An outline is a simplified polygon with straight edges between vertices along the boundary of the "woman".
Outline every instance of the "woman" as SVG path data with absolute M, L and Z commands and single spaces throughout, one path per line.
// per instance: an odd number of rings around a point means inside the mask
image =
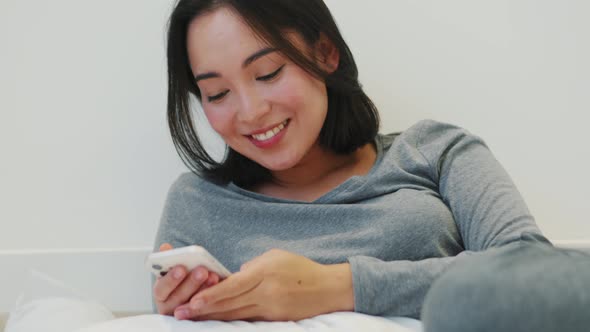
M 433 282 L 446 271 L 484 250 L 529 239 L 546 243 L 513 183 L 481 139 L 460 128 L 433 121 L 422 121 L 400 134 L 378 135 L 379 119 L 374 105 L 361 89 L 354 59 L 325 4 L 320 0 L 182 0 L 177 3 L 169 21 L 168 58 L 169 80 L 168 119 L 177 151 L 193 172 L 182 175 L 170 189 L 156 240 L 156 251 L 199 243 L 236 274 L 223 281 L 202 267 L 188 272 L 181 265 L 154 283 L 154 301 L 159 313 L 173 315 L 179 319 L 258 320 L 296 320 L 334 311 L 355 311 L 375 315 L 419 317 L 426 294 Z M 197 97 L 212 128 L 222 137 L 229 149 L 220 164 L 206 153 L 192 125 L 191 96 Z

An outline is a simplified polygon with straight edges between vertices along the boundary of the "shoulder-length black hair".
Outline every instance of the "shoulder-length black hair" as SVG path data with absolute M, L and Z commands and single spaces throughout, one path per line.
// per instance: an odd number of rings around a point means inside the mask
M 344 40 L 328 8 L 322 0 L 179 0 L 175 6 L 168 23 L 167 63 L 168 67 L 168 93 L 167 110 L 168 122 L 175 147 L 181 158 L 191 171 L 219 183 L 233 182 L 239 186 L 246 188 L 271 180 L 271 171 L 227 147 L 223 162 L 216 162 L 207 152 L 201 143 L 193 125 L 191 111 L 191 94 L 201 101 L 201 96 L 190 67 L 186 44 L 188 25 L 195 19 L 202 15 L 223 7 L 235 11 L 256 34 L 304 70 L 325 82 L 327 88 L 328 104 L 327 117 L 319 135 L 319 142 L 322 147 L 339 154 L 348 154 L 374 140 L 379 128 L 379 115 L 373 103 L 363 91 L 358 80 L 358 70 L 352 54 Z M 334 44 L 339 53 L 339 63 L 337 69 L 331 73 L 325 72 L 315 61 L 304 54 L 286 38 L 286 31 L 298 33 L 309 47 L 314 47 L 322 34 Z

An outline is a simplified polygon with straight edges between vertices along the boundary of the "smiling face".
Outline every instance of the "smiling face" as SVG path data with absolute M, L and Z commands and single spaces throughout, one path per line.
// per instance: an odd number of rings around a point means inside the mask
M 289 169 L 302 162 L 312 149 L 319 149 L 318 137 L 325 120 L 328 107 L 326 87 L 323 82 L 315 78 L 257 37 L 249 27 L 232 10 L 222 8 L 198 17 L 188 27 L 187 46 L 190 65 L 202 97 L 202 107 L 211 126 L 232 149 L 272 171 L 279 171 Z M 308 50 L 301 38 L 294 36 L 293 40 L 303 51 Z

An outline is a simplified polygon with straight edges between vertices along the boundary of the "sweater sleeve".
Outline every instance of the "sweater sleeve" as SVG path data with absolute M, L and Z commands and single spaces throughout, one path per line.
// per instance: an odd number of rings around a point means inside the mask
M 412 133 L 403 136 L 408 146 L 415 150 L 415 155 L 424 159 L 419 162 L 429 166 L 425 173 L 438 185 L 438 190 L 441 198 L 451 211 L 466 250 L 453 257 L 431 258 L 419 261 L 394 261 L 386 262 L 371 257 L 361 256 L 348 257 L 352 272 L 355 303 L 355 311 L 373 315 L 419 317 L 423 302 L 427 292 L 434 281 L 442 274 L 456 264 L 485 250 L 490 250 L 524 238 L 548 242 L 541 234 L 522 197 L 507 173 L 494 157 L 482 139 L 458 127 L 429 120 L 421 122 L 412 128 Z

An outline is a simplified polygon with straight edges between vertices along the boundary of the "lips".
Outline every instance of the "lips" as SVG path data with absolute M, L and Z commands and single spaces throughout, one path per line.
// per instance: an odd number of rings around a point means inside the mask
M 259 131 L 256 133 L 249 136 L 259 141 L 264 141 L 269 139 L 275 136 L 276 135 L 285 128 L 288 123 L 288 120 L 285 120 L 285 121 L 281 123 L 270 129 L 263 131 Z
M 290 119 L 287 120 L 272 127 L 265 131 L 263 130 L 258 131 L 259 134 L 247 135 L 246 137 L 256 146 L 260 148 L 269 148 L 273 146 L 279 142 L 285 134 L 288 128 L 290 123 Z

